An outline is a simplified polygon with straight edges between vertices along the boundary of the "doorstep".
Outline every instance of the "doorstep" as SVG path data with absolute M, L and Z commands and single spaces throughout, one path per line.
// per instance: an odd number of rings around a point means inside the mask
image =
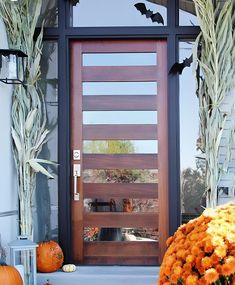
M 56 285 L 120 285 L 156 285 L 157 279 L 158 279 L 159 267 L 155 266 L 78 266 L 76 271 L 71 273 L 67 273 L 60 271 L 55 272 L 51 273 L 37 273 L 37 285 L 44 285 L 48 279 L 51 284 Z

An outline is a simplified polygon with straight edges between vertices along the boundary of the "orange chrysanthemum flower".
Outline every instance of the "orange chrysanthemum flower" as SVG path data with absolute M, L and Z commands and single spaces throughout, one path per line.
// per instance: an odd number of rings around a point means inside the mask
M 227 248 L 225 244 L 223 246 L 219 246 L 215 248 L 215 251 L 214 251 L 217 256 L 221 258 L 224 258 L 226 256 L 227 252 Z
M 207 284 L 210 284 L 218 280 L 219 276 L 218 272 L 213 268 L 211 268 L 207 270 L 206 271 L 204 275 L 204 279 L 209 283 Z
M 173 236 L 169 238 L 167 243 L 168 247 L 161 266 L 160 271 L 159 285 L 175 285 L 179 284 L 188 285 L 209 285 L 219 280 L 221 284 L 231 284 L 235 285 L 235 204 L 229 204 L 212 209 L 206 209 L 201 216 L 191 221 L 187 224 L 180 226 Z
M 202 257 L 201 264 L 204 269 L 207 269 L 211 267 L 212 266 L 212 262 L 210 257 L 207 256 L 203 258 Z
M 226 258 L 225 262 L 221 267 L 222 275 L 227 276 L 231 275 L 231 274 L 235 273 L 235 258 L 232 256 L 228 256 L 230 257 Z
M 194 275 L 189 275 L 186 280 L 186 285 L 193 285 L 197 284 L 198 278 L 198 276 Z

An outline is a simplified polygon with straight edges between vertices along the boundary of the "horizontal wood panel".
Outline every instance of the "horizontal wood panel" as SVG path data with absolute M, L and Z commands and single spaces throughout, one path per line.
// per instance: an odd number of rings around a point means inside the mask
M 159 265 L 159 259 L 157 256 L 153 257 L 144 257 L 140 256 L 136 257 L 128 256 L 130 257 L 84 257 L 84 263 L 88 265 L 134 265 L 148 266 L 151 265 Z
M 97 256 L 95 257 L 103 256 L 107 256 L 111 257 L 113 256 L 120 257 L 124 257 L 133 256 L 131 257 L 140 256 L 158 256 L 158 242 L 156 241 L 125 241 L 117 242 L 113 241 L 109 242 L 96 241 L 92 242 L 85 242 L 84 252 L 84 256 Z
M 83 67 L 82 72 L 82 81 L 85 82 L 98 82 L 102 81 L 109 82 L 125 82 L 132 81 L 130 82 L 149 81 L 157 81 L 157 70 L 156 66 L 90 66 L 88 67 Z
M 157 199 L 158 197 L 158 184 L 156 183 L 83 183 L 83 192 L 84 198 L 95 198 L 93 199 L 100 198 L 108 199 L 113 198 L 127 198 L 150 199 Z
M 125 125 L 108 125 L 102 124 L 104 125 L 100 125 L 96 124 L 98 125 L 83 125 L 83 139 L 86 140 L 103 140 L 107 139 L 134 140 L 156 140 L 157 138 L 157 125 L 155 124 L 141 125 L 129 125 L 131 124 Z
M 83 154 L 83 168 L 86 169 L 119 169 L 117 168 L 126 169 L 156 169 L 158 165 L 157 160 L 157 154 Z
M 143 52 L 156 52 L 156 41 L 152 40 L 144 40 L 142 41 L 138 40 L 138 42 L 133 40 L 134 41 L 130 42 L 129 40 L 128 45 L 126 40 L 117 40 L 119 41 L 113 40 L 104 40 L 100 41 L 92 41 L 91 45 L 89 41 L 82 41 L 82 49 L 83 53 L 87 52 L 88 53 L 92 53 L 113 52 Z
M 124 111 L 122 110 L 129 111 L 153 111 L 157 110 L 157 97 L 154 95 L 124 95 L 126 96 L 120 95 L 122 96 L 118 95 L 110 96 L 112 95 L 104 96 L 100 96 L 96 95 L 98 96 L 83 96 L 83 111 Z
M 135 228 L 142 227 L 156 229 L 158 228 L 158 213 L 148 213 L 144 212 L 140 213 L 112 212 L 97 212 L 89 213 L 85 212 L 84 215 L 84 227 L 107 227 L 105 228 L 137 227 Z

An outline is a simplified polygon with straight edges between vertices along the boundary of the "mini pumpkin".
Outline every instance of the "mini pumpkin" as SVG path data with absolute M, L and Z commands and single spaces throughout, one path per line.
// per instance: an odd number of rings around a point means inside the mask
M 2 262 L 0 262 L 0 284 L 9 285 L 23 285 L 23 282 L 20 274 L 16 268 L 12 266 L 10 266 Z
M 57 271 L 62 265 L 64 261 L 64 257 L 63 252 L 61 248 L 58 243 L 52 240 L 48 241 L 38 242 L 37 253 L 37 270 L 44 273 Z
M 76 271 L 76 266 L 73 264 L 65 264 L 64 266 L 63 264 L 62 270 L 65 272 L 72 272 Z

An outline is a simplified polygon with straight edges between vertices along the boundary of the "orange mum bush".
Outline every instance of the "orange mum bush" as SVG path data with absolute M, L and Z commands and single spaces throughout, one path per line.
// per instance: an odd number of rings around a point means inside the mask
M 160 275 L 158 285 L 201 285 L 214 284 L 216 285 L 231 284 L 235 285 L 235 204 L 229 204 L 213 209 L 206 209 L 201 216 L 179 227 L 175 234 L 167 240 L 167 249 L 160 270 Z

